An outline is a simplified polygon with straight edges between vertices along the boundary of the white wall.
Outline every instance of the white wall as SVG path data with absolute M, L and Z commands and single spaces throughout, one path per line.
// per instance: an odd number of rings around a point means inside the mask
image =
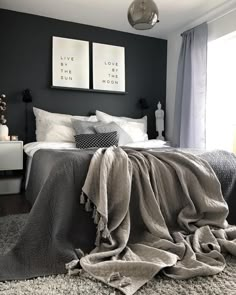
M 174 120 L 175 98 L 176 86 L 177 70 L 179 54 L 181 46 L 182 39 L 180 35 L 183 32 L 188 29 L 198 25 L 206 21 L 209 21 L 208 27 L 209 33 L 209 41 L 214 40 L 222 36 L 232 32 L 236 30 L 236 1 L 231 1 L 226 4 L 220 7 L 188 25 L 182 28 L 181 28 L 167 36 L 168 43 L 167 62 L 167 78 L 166 101 L 166 125 L 165 132 L 167 140 L 171 141 L 173 132 Z
M 209 23 L 208 28 L 209 41 L 211 41 L 221 37 L 234 31 L 236 31 L 236 10 L 235 10 L 230 13 L 214 21 Z

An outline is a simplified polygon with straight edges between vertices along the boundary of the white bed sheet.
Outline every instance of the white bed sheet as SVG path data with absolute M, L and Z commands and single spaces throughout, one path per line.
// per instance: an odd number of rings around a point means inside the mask
M 75 149 L 76 147 L 75 143 L 69 142 L 32 142 L 25 145 L 24 146 L 24 150 L 26 154 L 30 157 L 33 157 L 34 154 L 37 150 L 42 149 Z M 139 148 L 154 148 L 167 147 L 168 145 L 166 141 L 165 141 L 154 139 L 151 140 L 143 141 L 132 143 L 130 143 L 124 146 Z
M 27 155 L 31 157 L 33 157 L 34 154 L 37 150 L 42 149 L 74 149 L 76 148 L 75 143 L 69 142 L 32 142 L 25 145 L 24 146 L 24 150 Z
M 149 149 L 156 148 L 169 147 L 168 142 L 161 140 L 156 139 L 153 139 L 149 140 L 137 142 L 127 144 L 126 146 L 130 147 L 139 148 L 145 148 Z

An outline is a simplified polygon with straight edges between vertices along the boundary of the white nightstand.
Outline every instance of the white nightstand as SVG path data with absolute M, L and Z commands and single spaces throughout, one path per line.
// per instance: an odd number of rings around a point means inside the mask
M 19 194 L 21 187 L 21 179 L 22 181 L 21 171 L 23 168 L 23 141 L 0 141 L 0 194 Z

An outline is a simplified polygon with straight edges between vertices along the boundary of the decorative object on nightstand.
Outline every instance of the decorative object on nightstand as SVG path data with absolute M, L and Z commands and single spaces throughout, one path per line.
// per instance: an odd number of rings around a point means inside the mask
M 23 89 L 22 96 L 22 100 L 25 104 L 25 129 L 24 127 L 25 131 L 25 140 L 24 140 L 26 144 L 28 141 L 28 103 L 31 103 L 32 101 L 32 95 L 30 89 L 25 89 L 24 91 Z
M 5 125 L 7 121 L 5 117 L 4 113 L 6 110 L 6 103 L 5 98 L 6 100 L 6 96 L 5 94 L 1 94 L 0 99 L 0 140 L 9 140 L 9 130 L 7 125 Z
M 10 139 L 12 140 L 10 141 L 18 141 L 18 136 L 16 135 L 11 135 Z
M 160 104 L 160 100 L 157 105 L 157 110 L 155 111 L 156 123 L 156 130 L 158 133 L 157 139 L 164 140 L 164 138 L 162 134 L 164 130 L 164 112 L 161 107 L 162 107 L 161 102 Z
M 0 141 L 0 178 L 0 194 L 18 194 L 21 189 L 22 172 L 23 166 L 23 141 Z

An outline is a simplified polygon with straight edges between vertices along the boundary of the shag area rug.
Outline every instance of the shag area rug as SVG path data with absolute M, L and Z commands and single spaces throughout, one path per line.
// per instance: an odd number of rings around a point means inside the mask
M 0 295 L 47 295 L 77 295 L 81 294 L 86 295 L 113 295 L 111 294 L 121 295 L 121 293 L 96 280 L 87 274 L 83 273 L 79 276 L 75 277 L 71 277 L 67 275 L 57 275 L 46 277 L 37 278 L 25 281 L 0 282 Z M 153 294 L 168 295 L 178 295 L 183 294 L 193 295 L 197 294 L 222 295 L 231 295 L 236 294 L 236 259 L 228 257 L 227 260 L 227 266 L 223 272 L 217 275 L 206 277 L 201 277 L 185 280 L 175 280 L 167 278 L 160 274 L 154 278 L 139 290 L 136 294 L 139 295 L 149 295 Z M 27 214 L 23 214 L 21 215 L 14 215 L 2 217 L 0 219 L 0 254 L 4 254 L 12 248 L 20 234 L 20 232 L 27 220 Z

